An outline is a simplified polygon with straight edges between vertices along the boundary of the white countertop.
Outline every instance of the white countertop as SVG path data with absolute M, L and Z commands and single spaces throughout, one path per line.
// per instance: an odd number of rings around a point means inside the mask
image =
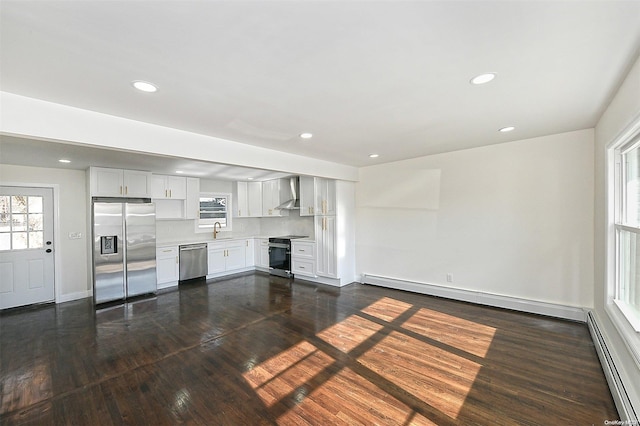
M 225 242 L 250 239 L 267 239 L 271 237 L 267 236 L 241 236 L 233 237 L 235 236 L 225 237 L 224 236 L 216 239 L 208 238 L 200 240 L 188 241 L 178 241 L 158 242 L 156 245 L 157 248 L 168 247 L 173 247 L 181 245 L 190 244 Z M 310 238 L 299 238 L 294 241 L 311 242 L 315 242 L 315 240 Z

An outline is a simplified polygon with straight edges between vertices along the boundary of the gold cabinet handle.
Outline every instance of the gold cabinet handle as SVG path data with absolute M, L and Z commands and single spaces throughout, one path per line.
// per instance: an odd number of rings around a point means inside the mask
M 123 194 L 123 187 L 121 184 L 120 189 L 120 194 Z
M 172 198 L 172 191 L 170 188 L 169 193 L 169 198 Z
M 128 193 L 128 186 L 125 186 L 125 195 L 129 194 Z

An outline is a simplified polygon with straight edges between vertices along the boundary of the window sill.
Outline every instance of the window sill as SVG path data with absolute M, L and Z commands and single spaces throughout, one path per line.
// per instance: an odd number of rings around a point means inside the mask
M 632 356 L 638 369 L 640 369 L 640 332 L 636 331 L 627 317 L 620 308 L 617 301 L 610 300 L 606 307 L 606 310 L 608 315 Z
M 637 311 L 633 307 L 622 301 L 615 299 L 614 298 L 613 302 L 625 319 L 636 333 L 640 333 L 640 318 Z

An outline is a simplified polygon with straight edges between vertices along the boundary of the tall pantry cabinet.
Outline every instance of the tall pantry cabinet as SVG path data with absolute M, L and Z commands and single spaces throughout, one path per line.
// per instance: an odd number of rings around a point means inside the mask
M 321 178 L 315 178 L 315 204 L 314 209 L 315 237 L 317 248 L 317 256 L 316 275 L 338 281 L 334 283 L 341 286 L 355 281 L 355 226 L 354 222 L 355 210 L 355 186 L 354 182 L 339 181 Z

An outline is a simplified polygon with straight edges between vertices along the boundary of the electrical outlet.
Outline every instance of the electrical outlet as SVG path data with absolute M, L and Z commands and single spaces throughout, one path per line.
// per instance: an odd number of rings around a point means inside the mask
M 447 273 L 446 277 L 447 281 L 448 282 L 452 282 L 453 280 L 453 274 L 451 273 Z

